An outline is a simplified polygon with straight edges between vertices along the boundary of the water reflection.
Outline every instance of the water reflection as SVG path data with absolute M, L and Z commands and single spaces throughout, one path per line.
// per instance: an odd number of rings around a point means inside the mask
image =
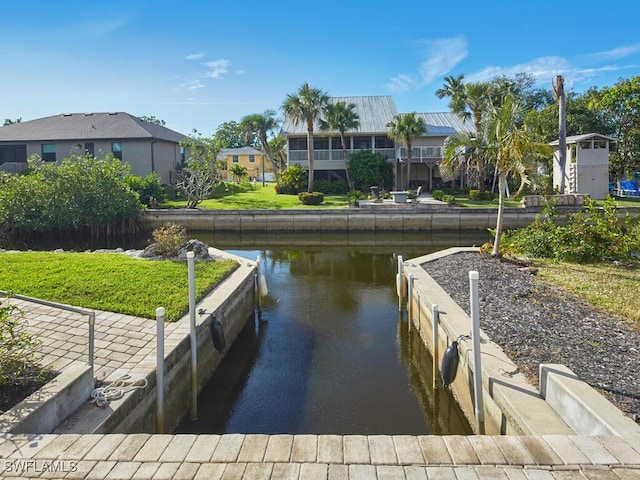
M 405 245 L 410 239 L 396 237 L 392 246 L 385 242 L 368 243 L 362 246 L 340 244 L 325 236 L 321 245 L 309 243 L 301 247 L 296 236 L 288 235 L 289 248 L 275 246 L 273 238 L 257 249 L 238 244 L 238 240 L 218 236 L 208 240 L 218 247 L 251 259 L 261 256 L 270 295 L 264 303 L 261 318 L 252 318 L 199 399 L 199 421 L 193 424 L 187 418 L 179 428 L 179 432 L 244 433 L 427 434 L 467 434 L 470 429 L 458 407 L 445 389 L 432 390 L 432 367 L 430 357 L 404 319 L 399 317 L 395 287 L 396 254 L 408 258 L 444 248 L 439 245 Z M 248 240 L 254 246 L 257 238 Z

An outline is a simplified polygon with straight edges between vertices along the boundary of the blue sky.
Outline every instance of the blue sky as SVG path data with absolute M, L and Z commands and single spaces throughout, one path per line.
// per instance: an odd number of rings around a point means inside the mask
M 2 41 L 0 45 L 0 122 L 7 118 L 28 120 L 63 113 L 120 111 L 163 118 L 169 127 L 188 135 L 194 128 L 204 135 L 212 135 L 220 124 L 269 109 L 279 109 L 287 94 L 294 93 L 304 81 L 328 92 L 331 96 L 392 95 L 400 112 L 446 112 L 447 102 L 434 96 L 446 75 L 465 74 L 467 81 L 485 80 L 500 74 L 532 73 L 543 87 L 549 88 L 552 76 L 563 74 L 566 87 L 580 93 L 590 87 L 613 86 L 618 79 L 640 75 L 640 2 L 626 0 L 603 2 L 552 1 L 432 2 L 425 0 L 364 1 L 326 0 L 321 2 L 289 1 L 159 0 L 151 1 L 24 0 L 2 4 Z

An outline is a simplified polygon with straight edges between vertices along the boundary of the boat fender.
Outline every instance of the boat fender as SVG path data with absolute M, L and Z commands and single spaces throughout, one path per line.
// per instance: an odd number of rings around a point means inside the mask
M 265 276 L 262 273 L 259 278 L 260 294 L 262 297 L 266 297 L 268 294 L 268 290 Z
M 443 354 L 441 366 L 441 373 L 443 384 L 445 387 L 451 384 L 455 379 L 457 372 L 458 362 L 459 362 L 457 341 L 453 341 L 447 348 Z
M 222 323 L 215 317 L 211 317 L 210 326 L 210 331 L 214 346 L 216 350 L 220 351 L 224 350 L 226 344 L 225 339 L 224 331 Z

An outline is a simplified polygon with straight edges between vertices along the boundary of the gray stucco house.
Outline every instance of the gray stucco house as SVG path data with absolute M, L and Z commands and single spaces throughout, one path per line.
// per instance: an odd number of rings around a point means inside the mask
M 163 184 L 175 183 L 176 173 L 184 163 L 188 154 L 180 143 L 186 136 L 163 126 L 148 122 L 124 112 L 84 113 L 62 114 L 4 126 L 0 128 L 0 171 L 17 172 L 26 168 L 28 158 L 35 154 L 39 156 L 46 162 L 59 162 L 73 153 L 80 154 L 87 152 L 97 158 L 102 158 L 109 153 L 130 165 L 134 175 L 145 176 L 157 171 Z

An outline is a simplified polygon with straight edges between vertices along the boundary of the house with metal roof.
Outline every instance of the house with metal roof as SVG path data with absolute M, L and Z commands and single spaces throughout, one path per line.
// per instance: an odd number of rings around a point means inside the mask
M 355 111 L 359 117 L 359 128 L 346 131 L 347 156 L 362 149 L 370 150 L 394 163 L 395 181 L 394 189 L 416 188 L 421 185 L 424 190 L 430 190 L 439 184 L 440 174 L 436 166 L 442 155 L 442 146 L 446 137 L 456 132 L 473 132 L 473 125 L 465 123 L 453 113 L 418 113 L 425 121 L 428 130 L 423 136 L 415 139 L 412 146 L 411 179 L 406 179 L 407 163 L 408 159 L 406 148 L 396 143 L 388 137 L 388 124 L 399 113 L 391 96 L 356 96 L 352 97 L 330 97 L 330 103 L 342 102 L 355 104 Z M 320 132 L 318 123 L 314 128 L 314 179 L 334 180 L 345 178 L 346 163 L 344 159 L 339 132 Z M 300 122 L 295 124 L 285 117 L 280 134 L 287 136 L 287 152 L 288 164 L 308 167 L 306 123 Z
M 176 173 L 184 163 L 188 154 L 180 143 L 186 136 L 161 125 L 148 122 L 124 112 L 110 113 L 82 113 L 62 114 L 4 126 L 0 128 L 0 171 L 17 172 L 27 167 L 27 159 L 34 155 L 38 156 L 45 162 L 59 162 L 73 154 L 89 154 L 98 158 L 102 158 L 109 153 L 130 165 L 134 175 L 145 176 L 157 171 L 163 184 L 175 183 Z

